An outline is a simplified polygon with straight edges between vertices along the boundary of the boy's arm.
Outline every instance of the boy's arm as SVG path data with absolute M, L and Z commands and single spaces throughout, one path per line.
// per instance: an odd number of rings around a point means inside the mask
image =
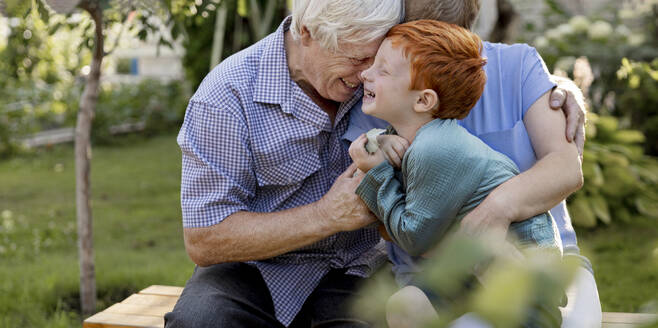
M 521 221 L 538 214 L 549 210 L 582 186 L 583 180 L 580 160 L 577 147 L 574 142 L 567 142 L 562 133 L 565 129 L 566 123 L 565 117 L 561 111 L 556 111 L 548 109 L 549 91 L 536 101 L 528 110 L 524 118 L 524 123 L 538 160 L 531 168 L 502 184 L 492 191 L 484 201 L 464 218 L 461 223 L 461 229 L 472 234 L 478 234 L 486 230 L 505 232 L 511 222 Z
M 408 155 L 403 173 L 406 178 L 407 186 L 406 191 L 394 175 L 393 167 L 387 162 L 382 163 L 368 172 L 356 192 L 383 223 L 392 240 L 411 255 L 421 255 L 433 246 L 434 242 L 440 239 L 454 223 L 459 211 L 475 188 L 478 174 L 470 175 L 472 177 L 464 180 L 464 176 L 474 172 L 467 161 L 459 161 L 459 155 L 440 149 L 417 149 Z M 454 165 L 458 162 L 465 165 Z

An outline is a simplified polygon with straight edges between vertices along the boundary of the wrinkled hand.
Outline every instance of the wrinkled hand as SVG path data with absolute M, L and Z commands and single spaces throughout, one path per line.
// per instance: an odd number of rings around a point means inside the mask
M 361 134 L 357 139 L 353 141 L 349 148 L 349 153 L 352 159 L 360 171 L 367 173 L 371 168 L 375 167 L 381 163 L 386 160 L 383 155 L 381 149 L 378 149 L 375 153 L 371 154 L 366 151 L 365 146 L 368 140 L 365 134 Z
M 357 168 L 355 164 L 351 164 L 349 168 L 338 177 L 328 192 L 317 203 L 322 217 L 327 219 L 328 224 L 328 228 L 337 232 L 344 231 L 352 231 L 363 227 L 376 221 L 376 217 L 371 212 L 355 191 L 364 176 L 363 174 L 355 176 Z
M 569 142 L 575 141 L 579 153 L 582 159 L 585 137 L 586 106 L 582 92 L 572 81 L 564 78 L 553 77 L 554 81 L 559 85 L 551 92 L 549 103 L 551 108 L 555 110 L 560 109 L 564 112 L 567 120 L 566 129 L 566 137 Z
M 409 142 L 404 138 L 397 135 L 380 135 L 376 137 L 379 147 L 387 161 L 394 167 L 399 169 L 401 165 L 404 154 L 409 146 Z

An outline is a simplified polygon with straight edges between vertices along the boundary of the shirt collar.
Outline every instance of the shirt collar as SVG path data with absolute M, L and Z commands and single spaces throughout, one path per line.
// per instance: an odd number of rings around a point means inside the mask
M 284 40 L 284 33 L 290 28 L 292 16 L 287 16 L 275 32 L 269 36 L 270 41 L 265 43 L 257 74 L 253 100 L 257 102 L 275 104 L 283 104 L 291 97 L 291 90 L 289 82 L 292 81 L 288 70 Z

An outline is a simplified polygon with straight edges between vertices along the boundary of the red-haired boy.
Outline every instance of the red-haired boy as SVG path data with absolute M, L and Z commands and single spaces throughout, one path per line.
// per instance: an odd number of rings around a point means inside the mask
M 373 66 L 361 74 L 364 83 L 363 112 L 389 122 L 394 133 L 411 143 L 401 161 L 401 179 L 396 178 L 394 167 L 386 160 L 382 149 L 370 154 L 365 149 L 367 138 L 363 134 L 350 145 L 350 155 L 360 170 L 367 174 L 356 191 L 384 225 L 388 234 L 394 242 L 412 256 L 424 254 L 444 236 L 452 226 L 472 210 L 496 187 L 519 173 L 518 167 L 507 157 L 495 151 L 457 124 L 456 120 L 466 117 L 481 95 L 486 81 L 486 76 L 482 68 L 486 61 L 481 55 L 481 41 L 476 35 L 456 25 L 430 20 L 420 20 L 396 26 L 390 30 L 378 51 Z M 511 225 L 509 229 L 520 247 L 539 247 L 560 253 L 556 227 L 549 213 L 544 213 Z M 556 321 L 548 326 L 560 326 L 557 304 L 551 311 Z M 397 277 L 402 284 L 410 284 L 413 276 Z

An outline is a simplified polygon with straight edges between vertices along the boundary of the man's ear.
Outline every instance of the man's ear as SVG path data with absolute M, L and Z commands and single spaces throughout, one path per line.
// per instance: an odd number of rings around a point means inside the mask
M 418 92 L 416 100 L 413 107 L 414 111 L 418 113 L 428 113 L 430 112 L 439 106 L 439 99 L 438 95 L 434 90 L 430 89 L 425 89 Z
M 312 38 L 309 31 L 306 26 L 302 26 L 300 35 L 300 39 L 303 46 L 308 46 L 311 44 L 312 40 Z

